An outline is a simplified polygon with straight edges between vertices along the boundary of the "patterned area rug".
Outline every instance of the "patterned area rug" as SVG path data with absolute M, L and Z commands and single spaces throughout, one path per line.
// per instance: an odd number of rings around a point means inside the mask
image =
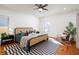
M 6 52 L 7 55 L 55 55 L 56 53 L 56 51 L 59 45 L 57 44 L 56 44 L 50 40 L 46 41 L 45 41 L 38 44 L 32 47 L 31 48 L 30 52 L 29 52 L 25 50 L 20 48 L 18 44 L 11 45 L 4 48 Z

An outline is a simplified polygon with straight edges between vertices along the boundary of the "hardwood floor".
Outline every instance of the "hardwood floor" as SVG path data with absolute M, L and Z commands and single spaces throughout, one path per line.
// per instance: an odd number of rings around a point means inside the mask
M 72 45 L 67 46 L 69 45 L 65 45 L 61 46 L 57 49 L 57 53 L 55 54 L 60 55 L 79 55 L 79 49 L 76 48 L 76 43 L 74 42 L 72 43 L 70 44 Z M 65 42 L 65 44 L 66 44 L 66 43 Z
M 79 55 L 79 49 L 76 48 L 76 43 L 74 42 L 73 44 L 72 42 L 70 46 L 69 44 L 69 46 L 65 44 L 66 45 L 60 46 L 59 46 L 56 52 L 56 55 Z M 5 44 L 4 43 L 1 47 L 0 45 L 0 55 L 4 55 L 5 53 L 4 48 L 5 46 L 15 44 L 15 42 L 11 42 L 13 41 L 9 42 Z
M 4 47 L 5 47 L 9 45 L 15 44 L 15 42 L 13 41 L 9 41 L 9 42 L 2 44 L 2 47 L 0 44 L 0 55 L 5 55 Z

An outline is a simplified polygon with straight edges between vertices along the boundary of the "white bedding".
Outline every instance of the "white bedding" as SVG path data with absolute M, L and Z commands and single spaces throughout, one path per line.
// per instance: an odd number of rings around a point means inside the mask
M 23 36 L 20 41 L 20 47 L 22 48 L 27 46 L 27 43 L 29 39 L 42 35 L 46 34 L 44 32 L 43 34 L 41 33 L 37 34 L 31 34 L 28 36 Z

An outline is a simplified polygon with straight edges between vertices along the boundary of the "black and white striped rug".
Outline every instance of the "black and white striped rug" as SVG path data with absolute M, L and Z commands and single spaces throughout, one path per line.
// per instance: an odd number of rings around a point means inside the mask
M 59 45 L 54 43 L 50 40 L 46 41 L 45 41 L 38 44 L 32 47 L 31 48 L 30 52 L 26 51 L 25 50 L 20 48 L 18 44 L 10 45 L 4 48 L 4 50 L 5 50 L 7 55 L 55 55 L 56 53 L 56 51 Z

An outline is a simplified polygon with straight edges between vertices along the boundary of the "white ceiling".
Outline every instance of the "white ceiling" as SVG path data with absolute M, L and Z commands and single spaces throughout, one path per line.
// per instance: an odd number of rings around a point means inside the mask
M 38 8 L 33 4 L 2 4 L 4 5 L 0 5 L 0 8 L 2 8 L 16 12 L 24 13 L 28 14 L 32 14 L 38 16 L 46 16 L 47 15 L 60 13 L 65 12 L 69 12 L 78 11 L 79 9 L 79 5 L 77 4 L 48 4 L 48 6 L 46 8 L 49 10 L 47 11 L 40 12 L 37 10 L 33 10 L 34 8 Z M 66 10 L 63 9 L 66 8 Z

